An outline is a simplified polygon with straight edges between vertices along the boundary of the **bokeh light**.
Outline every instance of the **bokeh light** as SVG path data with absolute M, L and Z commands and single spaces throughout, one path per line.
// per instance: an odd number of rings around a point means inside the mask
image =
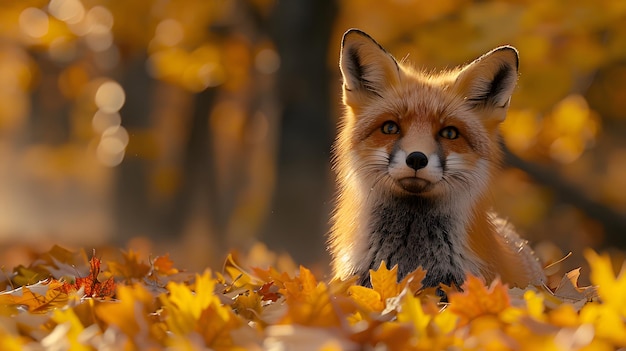
M 107 166 L 112 167 L 119 165 L 124 160 L 125 150 L 129 141 L 129 135 L 125 128 L 121 126 L 113 126 L 108 128 L 103 132 L 96 151 L 98 159 L 101 163 Z
M 155 42 L 161 45 L 170 46 L 174 46 L 181 42 L 184 37 L 184 30 L 181 24 L 177 20 L 173 19 L 165 19 L 158 24 L 155 31 L 154 42 Z
M 255 57 L 255 68 L 260 72 L 266 74 L 271 74 L 276 72 L 280 67 L 280 57 L 276 51 L 269 48 L 265 48 L 258 52 Z
M 125 93 L 123 89 L 120 84 L 114 81 L 106 81 L 100 85 L 96 92 L 95 97 L 95 103 L 98 108 L 104 112 L 108 113 L 112 113 L 116 112 L 120 110 L 124 104 L 125 100 Z
M 77 0 L 51 0 L 48 6 L 48 10 L 52 16 L 56 17 L 56 18 L 69 24 L 75 24 L 80 22 L 84 19 L 85 13 L 85 8 L 81 1 Z
M 43 11 L 37 8 L 29 7 L 22 11 L 19 17 L 19 23 L 21 31 L 25 34 L 33 38 L 40 38 L 44 36 L 48 33 L 49 29 L 49 19 L 47 14 Z

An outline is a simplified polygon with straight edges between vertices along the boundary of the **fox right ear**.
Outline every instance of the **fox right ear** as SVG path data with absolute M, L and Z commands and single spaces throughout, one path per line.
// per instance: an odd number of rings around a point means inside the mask
M 386 50 L 367 34 L 357 29 L 350 29 L 343 36 L 340 61 L 340 68 L 343 78 L 344 102 L 352 106 L 364 97 L 371 97 L 376 96 L 381 97 L 385 89 L 398 83 L 400 78 L 399 71 L 399 67 L 396 61 Z

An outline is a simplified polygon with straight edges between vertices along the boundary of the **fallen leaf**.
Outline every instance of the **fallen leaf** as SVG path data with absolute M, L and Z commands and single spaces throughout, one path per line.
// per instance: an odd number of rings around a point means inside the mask
M 76 291 L 82 289 L 86 297 L 112 297 L 115 293 L 115 283 L 112 276 L 101 283 L 98 279 L 100 272 L 101 261 L 95 255 L 95 249 L 93 255 L 90 261 L 90 274 L 84 277 L 76 277 L 73 282 L 66 282 L 63 287 L 64 292 Z
M 452 292 L 448 294 L 450 303 L 448 307 L 455 314 L 460 317 L 462 326 L 467 324 L 474 319 L 483 315 L 496 315 L 503 311 L 510 305 L 508 290 L 497 278 L 488 289 L 481 280 L 475 276 L 469 275 L 466 280 L 465 284 L 462 286 L 463 292 Z
M 397 296 L 399 292 L 399 288 L 397 280 L 397 265 L 388 270 L 384 261 L 382 261 L 378 269 L 374 271 L 375 270 L 370 270 L 370 278 L 371 284 L 373 289 L 380 294 L 382 301 L 386 301 L 389 297 L 390 298 Z
M 154 270 L 157 274 L 167 276 L 175 274 L 180 271 L 174 267 L 174 263 L 170 258 L 169 253 L 162 256 L 158 256 L 153 260 L 152 265 Z
M 577 303 L 581 301 L 591 301 L 596 295 L 596 290 L 593 286 L 583 287 L 578 287 L 578 281 L 580 274 L 580 268 L 577 268 L 564 275 L 554 292 L 554 296 L 555 296 L 565 301 L 573 303 Z
M 150 266 L 147 264 L 139 260 L 139 254 L 131 250 L 126 251 L 122 251 L 122 262 L 114 261 L 107 261 L 107 265 L 112 275 L 130 283 L 135 280 L 140 280 L 147 276 L 150 271 Z

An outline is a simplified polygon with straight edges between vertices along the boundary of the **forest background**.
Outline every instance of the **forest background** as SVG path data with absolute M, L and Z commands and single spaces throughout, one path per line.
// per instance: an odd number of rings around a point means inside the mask
M 309 0 L 148 0 L 126 1 L 86 0 L 25 0 L 0 2 L 0 264 L 8 268 L 29 261 L 31 253 L 57 244 L 72 248 L 111 245 L 133 248 L 147 255 L 169 252 L 179 268 L 196 270 L 220 264 L 229 249 L 246 250 L 263 241 L 272 251 L 288 253 L 295 261 L 326 273 L 328 260 L 324 245 L 334 190 L 330 167 L 331 147 L 341 111 L 338 59 L 341 36 L 347 28 L 357 27 L 369 33 L 397 57 L 429 70 L 461 66 L 500 44 L 514 45 L 520 52 L 520 78 L 502 134 L 507 148 L 506 166 L 491 188 L 496 210 L 516 226 L 544 257 L 556 257 L 572 251 L 566 270 L 582 265 L 582 247 L 619 250 L 626 248 L 626 50 L 626 2 L 617 0 L 574 1 L 362 0 L 321 1 Z

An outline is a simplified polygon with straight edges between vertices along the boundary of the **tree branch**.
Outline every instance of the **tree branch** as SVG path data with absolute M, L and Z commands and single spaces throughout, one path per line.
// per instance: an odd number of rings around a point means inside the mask
M 549 188 L 553 191 L 557 198 L 576 207 L 582 211 L 588 216 L 601 223 L 605 230 L 605 240 L 602 245 L 603 247 L 614 246 L 620 248 L 626 248 L 626 216 L 613 209 L 586 196 L 580 188 L 572 184 L 559 175 L 558 171 L 523 160 L 511 152 L 508 148 L 504 147 L 505 153 L 505 163 L 509 166 L 520 169 L 525 172 L 530 176 L 538 183 Z

